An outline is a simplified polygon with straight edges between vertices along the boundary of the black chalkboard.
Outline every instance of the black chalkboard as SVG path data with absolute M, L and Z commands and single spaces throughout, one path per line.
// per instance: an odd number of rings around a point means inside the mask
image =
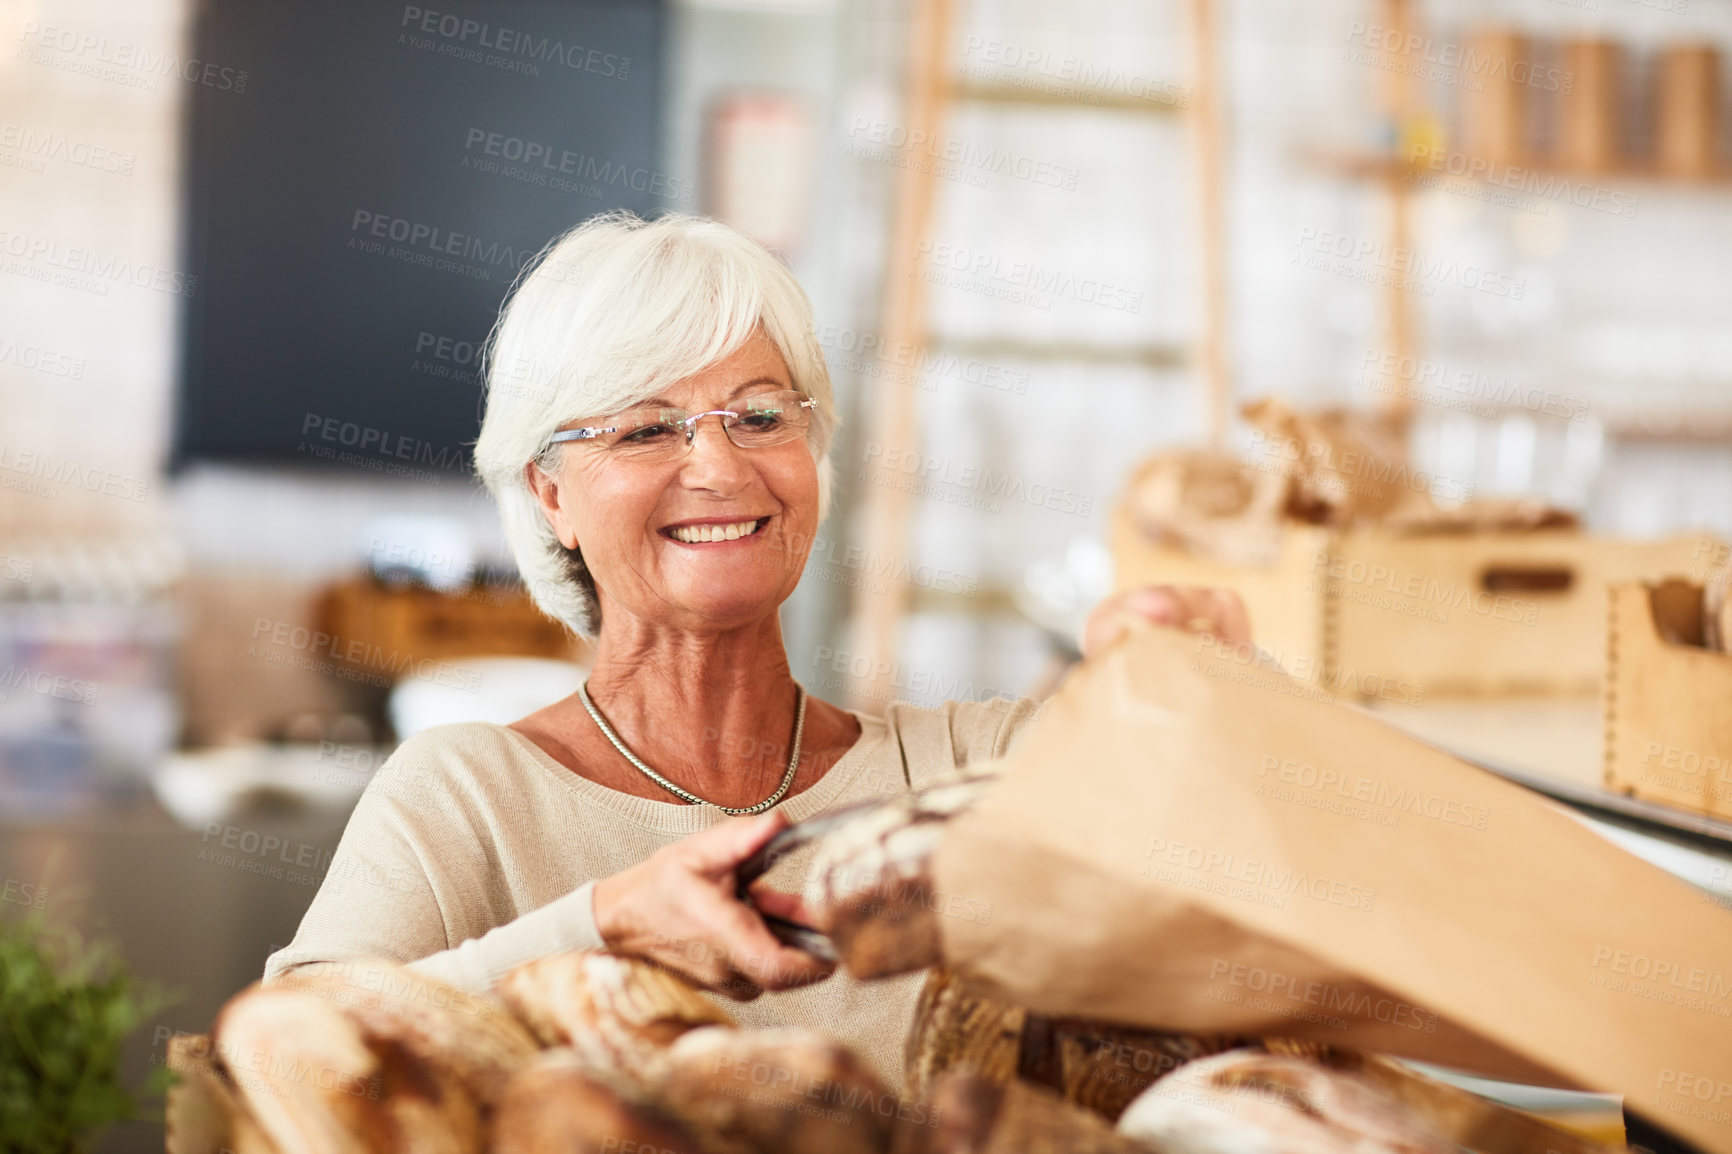
M 430 479 L 467 466 L 481 416 L 476 355 L 518 270 L 558 232 L 611 207 L 645 214 L 692 209 L 693 189 L 658 170 L 664 10 L 656 0 L 430 1 L 423 5 L 377 0 L 207 0 L 195 21 L 185 188 L 185 260 L 197 283 L 184 307 L 174 461 L 216 460 L 316 465 Z

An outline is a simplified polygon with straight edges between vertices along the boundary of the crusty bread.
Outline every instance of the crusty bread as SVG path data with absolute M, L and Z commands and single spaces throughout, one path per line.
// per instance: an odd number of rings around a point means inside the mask
M 1110 1121 L 1116 1121 L 1130 1104 L 1151 1085 L 1190 1062 L 1243 1044 L 1245 1040 L 1228 1036 L 1175 1033 L 1076 1019 L 1052 1019 L 1030 1014 L 1022 1034 L 1018 1072 L 1021 1078 L 1056 1091 L 1066 1101 L 1082 1107 Z
M 940 918 L 948 913 L 983 917 L 981 906 L 956 895 L 939 894 L 932 880 L 930 862 L 949 820 L 982 797 L 993 779 L 987 775 L 965 776 L 866 810 L 825 837 L 814 861 L 806 891 L 807 903 L 820 912 L 821 929 L 829 936 L 848 971 L 860 980 L 887 977 L 924 968 L 940 961 Z
M 708 1027 L 684 1035 L 657 1062 L 656 1099 L 717 1148 L 754 1154 L 884 1154 L 889 1144 L 891 1127 L 906 1106 L 874 1076 L 862 1060 L 845 1047 L 810 1031 L 787 1029 L 743 1031 Z
M 251 1117 L 284 1154 L 363 1154 L 367 1149 L 363 1099 L 383 1089 L 379 1059 L 366 1044 L 359 1027 L 337 1007 L 309 993 L 253 985 L 229 1001 L 220 1012 L 212 1032 L 220 1062 Z
M 911 1095 L 927 1095 L 939 1075 L 950 1071 L 972 1073 L 1000 1083 L 1015 1078 L 1053 1091 L 1066 1101 L 1112 1121 L 1151 1084 L 1189 1061 L 1245 1044 L 1246 1039 L 1229 1036 L 1173 1033 L 1078 1019 L 1051 1019 L 996 999 L 940 966 L 929 974 L 916 1009 L 906 1051 L 906 1076 Z
M 508 1084 L 494 1112 L 489 1154 L 705 1154 L 704 1147 L 674 1119 L 650 1104 L 623 1079 L 610 1077 L 592 1067 L 576 1051 L 563 1047 L 545 1051 L 519 1071 Z
M 1149 1148 L 1135 1139 L 1116 1133 L 1105 1121 L 1043 1089 L 1014 1080 L 1002 1083 L 974 1074 L 951 1072 L 939 1076 L 923 1119 L 906 1119 L 897 1126 L 892 1154 L 1149 1154 Z
M 1455 1154 L 1456 1146 L 1431 1132 L 1393 1098 L 1365 1077 L 1294 1056 L 1242 1048 L 1189 1063 L 1151 1088 L 1130 1105 L 1117 1124 L 1120 1132 L 1152 1143 L 1170 1154 Z
M 539 1050 L 534 1037 L 500 1003 L 468 993 L 388 961 L 371 959 L 294 971 L 279 978 L 272 987 L 312 994 L 343 1010 L 370 1040 L 394 1042 L 424 1061 L 451 1072 L 484 1109 L 490 1107 L 510 1077 Z
M 683 979 L 651 963 L 598 951 L 578 951 L 539 959 L 511 971 L 499 984 L 500 998 L 544 1046 L 569 1046 L 595 1067 L 631 1072 L 640 1071 L 663 1049 L 687 1031 L 701 1026 L 733 1024 L 727 1015 Z
M 279 1154 L 278 1150 L 244 1108 L 234 1087 L 214 1062 L 214 1047 L 209 1036 L 182 1034 L 169 1039 L 165 1063 L 178 1077 L 167 1091 L 164 1117 L 166 1154 Z
M 944 967 L 934 967 L 928 974 L 920 994 L 905 1048 L 905 1078 L 908 1094 L 919 1099 L 930 1094 L 939 1075 L 952 1071 L 977 1074 L 989 1080 L 1003 1082 L 1017 1075 L 1027 1012 L 1021 1007 L 998 1001 L 975 989 Z
M 398 1038 L 369 1038 L 360 1024 L 331 1001 L 305 990 L 254 985 L 235 997 L 220 1011 L 213 1033 L 217 1055 L 247 1112 L 281 1154 L 363 1154 L 368 1151 L 411 1150 L 428 1154 L 479 1154 L 483 1144 L 482 1107 L 453 1070 L 412 1051 Z

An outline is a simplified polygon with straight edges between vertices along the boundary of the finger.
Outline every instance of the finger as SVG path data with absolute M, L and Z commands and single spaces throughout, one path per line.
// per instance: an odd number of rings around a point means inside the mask
M 1222 607 L 1215 588 L 1192 586 L 1174 590 L 1176 612 L 1172 623 L 1187 632 L 1225 637 L 1226 624 L 1221 620 Z
M 716 936 L 726 953 L 727 963 L 732 969 L 764 989 L 786 989 L 809 984 L 830 975 L 834 967 L 802 951 L 784 945 L 772 936 L 757 913 L 742 903 L 730 902 L 731 909 L 724 913 L 725 925 Z
M 672 970 L 696 986 L 722 993 L 737 1001 L 750 1001 L 762 993 L 762 989 L 739 973 L 729 964 L 726 951 L 709 943 L 695 943 L 682 951 L 656 952 L 651 958 L 665 968 Z
M 807 926 L 816 926 L 816 912 L 809 908 L 800 895 L 774 890 L 759 882 L 748 889 L 754 906 L 761 914 Z
M 724 977 L 707 985 L 708 988 L 738 1002 L 749 1002 L 757 999 L 765 990 L 734 970 L 729 970 Z
M 1212 616 L 1218 627 L 1216 631 L 1217 636 L 1233 645 L 1248 644 L 1252 641 L 1252 631 L 1247 609 L 1243 601 L 1235 591 L 1223 588 L 1209 590 L 1214 607 Z
M 731 871 L 789 824 L 788 819 L 777 809 L 764 814 L 725 821 L 705 831 L 692 835 L 678 844 L 689 866 L 697 872 L 715 876 Z
M 1123 607 L 1156 624 L 1181 625 L 1185 620 L 1187 607 L 1184 592 L 1172 586 L 1146 586 L 1129 591 L 1124 598 Z
M 667 911 L 669 920 L 690 928 L 678 937 L 657 934 L 654 946 L 640 953 L 704 988 L 725 992 L 737 1000 L 751 1000 L 762 990 L 741 975 L 733 965 L 730 948 L 718 939 L 725 934 L 725 919 L 717 917 L 714 906 L 725 899 L 702 896 L 693 901 L 680 902 Z
M 1152 587 L 1124 592 L 1105 599 L 1092 610 L 1085 622 L 1079 646 L 1082 656 L 1087 657 L 1099 652 L 1115 643 L 1147 616 L 1138 606 L 1141 595 L 1155 591 Z M 1157 597 L 1150 605 L 1161 603 Z

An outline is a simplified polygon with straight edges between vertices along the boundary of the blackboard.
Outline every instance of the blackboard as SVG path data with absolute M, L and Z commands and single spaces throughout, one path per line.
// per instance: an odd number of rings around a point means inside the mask
M 479 350 L 520 267 L 559 232 L 599 212 L 622 207 L 644 215 L 694 208 L 692 187 L 658 170 L 665 11 L 653 0 L 431 1 L 423 6 L 376 0 L 208 0 L 197 14 L 186 67 L 191 91 L 185 182 L 185 261 L 195 281 L 183 309 L 174 463 L 214 460 L 318 466 L 433 480 L 467 467 L 480 419 Z

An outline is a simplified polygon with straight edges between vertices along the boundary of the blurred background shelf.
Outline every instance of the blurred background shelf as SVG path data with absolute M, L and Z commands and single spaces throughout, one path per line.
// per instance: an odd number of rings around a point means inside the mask
M 1503 189 L 1517 197 L 1527 195 L 1541 203 L 1559 183 L 1590 181 L 1646 194 L 1674 192 L 1732 191 L 1732 168 L 1696 175 L 1670 173 L 1654 168 L 1625 167 L 1611 168 L 1578 168 L 1539 160 L 1500 162 L 1494 165 L 1477 157 L 1437 152 L 1441 165 L 1425 160 L 1433 154 L 1421 151 L 1419 160 L 1399 153 L 1362 153 L 1321 151 L 1301 153 L 1303 159 L 1325 171 L 1356 179 L 1381 181 L 1399 185 L 1419 185 L 1419 177 Z M 1474 172 L 1453 171 L 1457 162 L 1476 165 Z M 1530 191 L 1525 180 L 1530 174 L 1540 185 Z M 1492 179 L 1492 172 L 1504 173 L 1504 180 Z M 1516 175 L 1517 185 L 1507 183 L 1511 173 Z

